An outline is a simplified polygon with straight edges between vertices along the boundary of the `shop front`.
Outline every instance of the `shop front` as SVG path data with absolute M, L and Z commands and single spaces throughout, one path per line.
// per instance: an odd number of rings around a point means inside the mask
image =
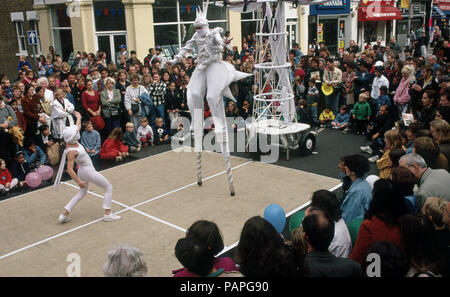
M 333 56 L 343 52 L 345 48 L 349 46 L 351 38 L 351 27 L 350 4 L 350 0 L 332 0 L 319 5 L 312 5 L 310 8 L 310 13 L 308 21 L 309 25 L 309 40 L 316 39 L 320 42 L 323 41 Z
M 394 35 L 395 20 L 401 20 L 402 16 L 400 10 L 395 5 L 395 0 L 389 0 L 375 1 L 369 0 L 361 0 L 360 7 L 358 7 L 358 43 L 363 45 L 368 43 L 375 44 L 379 38 L 384 46 L 389 40 L 389 36 Z

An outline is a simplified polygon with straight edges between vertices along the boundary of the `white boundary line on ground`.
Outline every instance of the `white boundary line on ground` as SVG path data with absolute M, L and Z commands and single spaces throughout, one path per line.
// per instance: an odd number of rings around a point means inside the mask
M 311 199 L 304 204 L 287 213 L 286 216 L 286 218 L 290 216 L 300 210 L 307 207 L 311 203 Z M 219 256 L 225 253 L 234 248 L 238 245 L 239 241 L 236 242 L 229 246 L 224 248 L 217 256 Z M 340 187 L 342 186 L 342 182 L 334 187 L 328 190 L 329 191 L 333 192 L 334 191 Z
M 158 199 L 186 188 L 198 184 L 195 182 L 177 189 L 140 203 L 131 207 L 129 207 L 124 204 L 114 201 L 116 203 L 121 206 L 126 207 L 125 208 L 115 213 L 118 214 L 124 212 L 128 210 L 132 210 L 142 215 L 159 222 L 167 225 L 178 230 L 185 232 L 186 230 L 178 226 L 172 224 L 150 215 L 143 212 L 134 208 L 154 200 Z M 103 220 L 103 218 L 100 218 L 77 227 L 67 230 L 63 232 L 42 240 L 19 249 L 6 254 L 0 256 L 0 260 L 8 257 L 33 247 L 57 238 L 70 233 L 78 230 Z M 226 173 L 226 170 L 203 179 L 204 181 L 220 175 Z M 236 169 L 252 163 L 254 162 L 252 161 L 239 165 L 232 169 Z M 91 192 L 91 194 L 97 197 L 103 197 L 103 196 Z M 62 183 L 66 185 L 69 185 L 66 181 Z M 77 186 L 71 185 L 70 186 L 76 187 Z

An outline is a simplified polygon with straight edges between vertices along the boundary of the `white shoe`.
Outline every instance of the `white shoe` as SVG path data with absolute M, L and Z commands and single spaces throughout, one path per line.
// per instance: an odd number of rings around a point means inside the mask
M 120 220 L 121 218 L 120 216 L 116 215 L 112 212 L 108 215 L 105 214 L 103 220 L 104 222 L 108 222 Z
M 60 214 L 58 220 L 60 224 L 66 223 L 71 221 L 70 220 L 69 216 L 64 216 L 66 215 Z
M 373 154 L 373 151 L 370 146 L 364 146 L 359 148 L 361 149 L 361 150 L 369 154 Z
M 368 161 L 372 163 L 375 163 L 378 159 L 379 161 L 379 156 L 377 155 L 374 156 L 369 158 L 368 157 Z

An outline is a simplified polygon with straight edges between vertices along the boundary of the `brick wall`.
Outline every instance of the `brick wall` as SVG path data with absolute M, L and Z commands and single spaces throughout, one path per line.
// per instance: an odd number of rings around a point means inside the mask
M 26 11 L 33 11 L 33 0 L 8 0 L 6 1 L 1 1 L 0 18 L 0 74 L 6 74 L 12 83 L 16 78 L 18 73 L 17 68 L 19 60 L 19 56 L 15 55 L 19 53 L 19 48 L 15 24 L 11 20 L 10 12 L 23 12 L 24 18 L 24 23 L 23 23 L 25 35 L 27 31 L 32 30 L 26 16 Z M 32 50 L 26 41 L 26 47 L 28 52 L 28 56 L 27 60 L 33 65 L 31 58 Z

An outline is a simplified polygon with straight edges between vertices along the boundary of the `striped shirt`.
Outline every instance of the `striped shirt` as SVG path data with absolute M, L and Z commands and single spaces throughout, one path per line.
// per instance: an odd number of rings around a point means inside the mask
M 157 106 L 161 105 L 165 103 L 165 98 L 164 98 L 167 91 L 167 88 L 165 83 L 161 82 L 157 84 L 150 84 L 148 88 L 148 92 L 152 100 L 154 105 Z

